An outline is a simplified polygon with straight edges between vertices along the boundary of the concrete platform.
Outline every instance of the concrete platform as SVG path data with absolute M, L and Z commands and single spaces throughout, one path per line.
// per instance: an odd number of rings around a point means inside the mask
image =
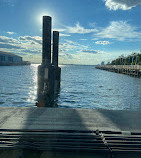
M 106 110 L 98 109 L 100 110 L 84 109 L 75 109 L 53 108 L 34 108 L 4 107 L 0 107 L 0 129 L 31 129 L 29 130 L 36 129 L 57 130 L 97 130 L 97 129 L 101 131 L 123 131 L 140 132 L 141 130 L 141 111 L 120 111 Z
M 141 111 L 120 111 L 106 110 L 98 109 L 100 110 L 84 109 L 74 109 L 52 108 L 26 108 L 0 107 L 0 158 L 22 158 L 33 157 L 42 158 L 46 157 L 53 158 L 68 158 L 72 157 L 79 158 L 120 158 L 124 157 L 133 158 L 140 158 L 141 156 Z

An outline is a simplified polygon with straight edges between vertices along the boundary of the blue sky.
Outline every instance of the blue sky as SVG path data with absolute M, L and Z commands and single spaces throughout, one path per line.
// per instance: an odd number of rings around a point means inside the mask
M 0 51 L 6 51 L 11 52 L 22 56 L 26 60 L 37 63 L 41 63 L 42 47 L 41 45 L 42 41 L 42 16 L 47 15 L 52 16 L 53 20 L 53 30 L 59 30 L 60 34 L 59 57 L 59 64 L 80 64 L 93 65 L 101 63 L 103 61 L 107 62 L 112 60 L 123 54 L 125 56 L 134 52 L 140 52 L 141 48 L 141 22 L 140 18 L 141 12 L 141 0 L 70 0 L 72 1 L 64 0 L 0 0 Z

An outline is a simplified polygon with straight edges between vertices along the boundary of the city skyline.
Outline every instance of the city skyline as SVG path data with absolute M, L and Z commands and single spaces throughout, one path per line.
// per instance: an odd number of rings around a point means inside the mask
M 23 57 L 23 59 L 36 63 L 41 63 L 42 47 L 42 16 L 51 16 L 52 20 L 53 30 L 60 31 L 59 58 L 59 64 L 75 64 L 94 65 L 99 64 L 103 61 L 107 62 L 112 60 L 122 55 L 122 54 L 126 56 L 134 52 L 140 52 L 141 38 L 141 24 L 140 17 L 141 9 L 140 11 L 141 0 L 86 0 L 69 1 L 63 0 L 58 1 L 56 0 L 49 1 L 43 0 L 27 0 L 23 1 L 19 0 L 0 0 L 0 19 L 1 23 L 0 28 L 0 51 L 4 51 L 14 53 Z

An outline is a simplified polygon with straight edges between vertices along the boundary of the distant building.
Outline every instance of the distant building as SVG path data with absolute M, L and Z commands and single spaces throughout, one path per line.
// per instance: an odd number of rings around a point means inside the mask
M 0 51 L 0 66 L 7 65 L 28 65 L 31 63 L 23 61 L 22 57 L 11 53 L 7 52 Z
M 104 65 L 105 62 L 103 61 L 102 60 L 101 65 Z

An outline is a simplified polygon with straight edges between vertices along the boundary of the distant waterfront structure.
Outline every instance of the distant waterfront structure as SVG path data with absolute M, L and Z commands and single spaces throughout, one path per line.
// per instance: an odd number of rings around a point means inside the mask
M 104 65 L 105 62 L 103 61 L 102 60 L 101 65 Z
M 12 53 L 1 51 L 0 52 L 0 66 L 5 66 L 20 65 L 30 65 L 30 62 L 26 61 L 23 61 L 22 57 Z

